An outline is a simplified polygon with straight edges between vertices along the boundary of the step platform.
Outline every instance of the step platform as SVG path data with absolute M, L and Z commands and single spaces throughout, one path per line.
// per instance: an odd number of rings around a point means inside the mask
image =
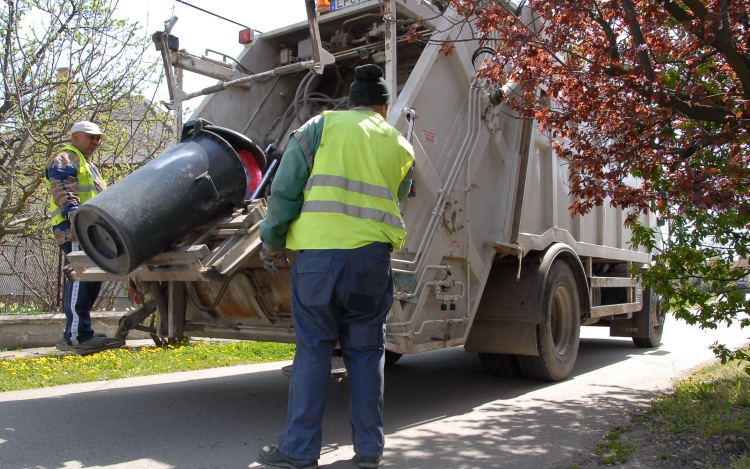
M 335 379 L 336 381 L 340 381 L 349 375 L 344 364 L 343 357 L 339 356 L 333 356 L 331 360 L 331 379 Z M 287 365 L 282 368 L 282 374 L 290 378 L 293 365 Z

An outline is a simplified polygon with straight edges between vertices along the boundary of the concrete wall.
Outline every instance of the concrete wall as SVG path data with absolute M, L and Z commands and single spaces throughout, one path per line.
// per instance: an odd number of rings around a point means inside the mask
M 16 315 L 0 315 L 0 349 L 15 350 L 20 348 L 51 347 L 61 342 L 65 324 L 65 316 L 59 312 L 52 314 Z M 115 334 L 118 326 L 119 319 L 123 316 L 124 312 L 96 312 L 91 314 L 92 318 L 92 326 L 95 331 L 104 333 L 111 337 Z M 139 331 L 131 331 L 127 339 L 146 339 L 150 338 L 149 334 Z

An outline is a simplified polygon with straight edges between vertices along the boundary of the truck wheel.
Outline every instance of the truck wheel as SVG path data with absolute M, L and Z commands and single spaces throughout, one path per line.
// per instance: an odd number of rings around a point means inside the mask
M 660 297 L 654 293 L 651 288 L 646 288 L 643 295 L 643 307 L 641 311 L 634 313 L 634 316 L 641 320 L 635 323 L 642 324 L 649 332 L 648 337 L 639 338 L 634 336 L 632 340 L 636 347 L 643 348 L 654 348 L 659 346 L 661 342 L 666 316 L 666 310 L 662 309 Z M 638 315 L 647 315 L 646 318 L 638 318 Z
M 402 356 L 402 354 L 386 350 L 385 353 L 385 365 L 394 365 Z
M 538 326 L 537 343 L 538 356 L 518 356 L 518 363 L 524 375 L 530 379 L 549 381 L 560 381 L 568 377 L 576 361 L 579 344 L 580 326 L 580 304 L 575 277 L 567 262 L 557 260 L 552 265 L 548 274 L 544 291 L 542 323 Z
M 522 371 L 517 361 L 516 355 L 510 354 L 480 353 L 478 355 L 482 365 L 487 372 L 495 376 L 506 378 L 519 378 L 523 376 Z

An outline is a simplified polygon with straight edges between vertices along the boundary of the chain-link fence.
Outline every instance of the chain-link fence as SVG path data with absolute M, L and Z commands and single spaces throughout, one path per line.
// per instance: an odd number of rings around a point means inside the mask
M 59 248 L 48 242 L 41 242 L 30 239 L 24 239 L 14 244 L 0 245 L 0 314 L 43 312 L 62 312 L 62 299 L 65 278 L 62 271 L 65 261 Z M 129 306 L 125 282 L 104 282 L 101 291 L 93 310 L 123 310 Z

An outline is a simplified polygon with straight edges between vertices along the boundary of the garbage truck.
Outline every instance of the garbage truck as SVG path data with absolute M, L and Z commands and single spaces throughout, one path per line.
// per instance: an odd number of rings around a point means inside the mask
M 386 362 L 393 365 L 401 356 L 460 346 L 477 356 L 486 370 L 494 375 L 556 381 L 567 378 L 576 362 L 581 326 L 608 326 L 611 336 L 631 337 L 636 347 L 657 347 L 661 340 L 665 316 L 661 298 L 640 286 L 632 271 L 648 267 L 652 254 L 631 248 L 623 210 L 605 204 L 584 215 L 570 215 L 569 164 L 554 153 L 552 138 L 534 120 L 520 118 L 506 103 L 517 88 L 512 82 L 498 88 L 476 79 L 476 68 L 488 54 L 444 2 L 404 0 L 333 0 L 322 3 L 327 11 L 306 0 L 308 20 L 259 35 L 243 30 L 246 46 L 237 58 L 220 60 L 183 51 L 168 28 L 153 35 L 164 60 L 174 110 L 189 99 L 204 97 L 188 122 L 179 122 L 179 143 L 79 208 L 72 225 L 84 251 L 69 254 L 66 274 L 73 280 L 127 280 L 140 305 L 122 317 L 117 335 L 124 338 L 131 329 L 145 330 L 162 343 L 192 336 L 294 343 L 289 268 L 272 275 L 261 266 L 258 224 L 264 219 L 270 183 L 293 130 L 322 111 L 344 109 L 356 65 L 380 64 L 392 90 L 388 121 L 412 141 L 415 154 L 415 192 L 399 206 L 408 231 L 405 247 L 391 255 L 395 300 L 386 322 Z M 181 89 L 182 73 L 198 73 L 218 80 L 214 86 L 191 92 Z M 248 170 L 247 155 L 263 176 L 251 194 L 248 188 Z M 530 8 L 520 1 L 517 14 L 530 25 L 534 20 Z M 638 219 L 646 226 L 661 229 L 653 214 L 641 214 Z M 441 43 L 453 44 L 452 54 L 441 53 Z M 416 31 L 424 41 L 410 41 Z

